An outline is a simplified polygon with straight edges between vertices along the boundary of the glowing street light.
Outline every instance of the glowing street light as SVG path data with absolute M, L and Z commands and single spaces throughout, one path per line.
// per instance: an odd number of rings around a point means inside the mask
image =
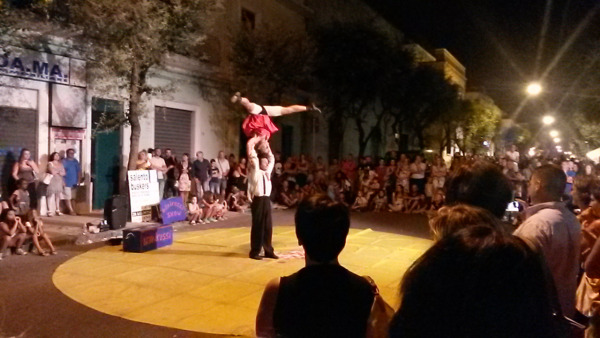
M 558 137 L 559 136 L 559 132 L 556 130 L 551 130 L 549 133 L 550 136 L 554 138 Z
M 560 143 L 561 141 L 561 139 L 557 137 L 556 137 L 552 140 L 556 143 Z
M 542 91 L 542 87 L 539 83 L 535 82 L 532 82 L 527 86 L 526 91 L 530 96 L 535 96 L 539 95 Z
M 554 123 L 555 122 L 555 118 L 554 117 L 550 115 L 547 115 L 543 117 L 542 121 L 544 125 L 550 125 Z

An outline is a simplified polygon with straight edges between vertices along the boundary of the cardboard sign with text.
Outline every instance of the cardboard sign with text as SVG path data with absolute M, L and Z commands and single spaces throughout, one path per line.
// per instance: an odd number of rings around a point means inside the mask
M 179 221 L 184 221 L 187 217 L 187 209 L 181 197 L 175 197 L 160 201 L 160 207 L 162 218 L 162 224 L 167 225 Z

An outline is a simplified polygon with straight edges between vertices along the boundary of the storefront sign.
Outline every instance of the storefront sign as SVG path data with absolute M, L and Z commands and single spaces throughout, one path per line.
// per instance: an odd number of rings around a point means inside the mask
M 160 204 L 159 190 L 159 186 L 157 178 L 157 174 L 155 170 L 130 170 L 128 173 L 128 177 L 131 213 L 132 222 L 137 222 L 150 221 L 151 214 L 150 210 L 150 206 Z
M 84 140 L 85 134 L 85 129 L 70 129 L 53 127 L 52 130 L 53 135 L 54 139 L 75 140 Z
M 85 61 L 66 57 L 13 47 L 4 48 L 0 46 L 0 75 L 14 76 L 49 82 L 78 86 L 85 86 L 85 71 Z
M 160 202 L 160 206 L 162 218 L 162 223 L 166 225 L 179 221 L 186 220 L 187 216 L 187 209 L 181 197 L 173 197 Z

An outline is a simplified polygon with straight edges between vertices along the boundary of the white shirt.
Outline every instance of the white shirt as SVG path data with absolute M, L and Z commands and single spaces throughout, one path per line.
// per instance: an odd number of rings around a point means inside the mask
M 152 156 L 150 159 L 151 168 L 157 171 L 157 179 L 164 179 L 164 174 L 163 174 L 162 170 L 166 168 L 166 164 L 164 159 L 160 157 L 156 156 Z
M 227 159 L 221 159 L 217 158 L 216 160 L 217 166 L 219 169 L 220 174 L 220 178 L 225 177 L 227 177 L 228 173 L 230 169 L 230 165 Z
M 269 152 L 267 169 L 262 171 L 259 167 L 259 160 L 256 152 L 253 148 L 249 154 L 248 177 L 248 194 L 251 198 L 255 196 L 271 196 L 272 184 L 270 179 L 274 166 L 274 157 L 271 151 Z

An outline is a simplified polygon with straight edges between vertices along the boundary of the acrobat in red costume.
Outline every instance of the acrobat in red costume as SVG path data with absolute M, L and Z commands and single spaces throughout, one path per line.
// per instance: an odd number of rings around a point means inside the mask
M 281 116 L 304 111 L 315 111 L 320 113 L 321 111 L 313 105 L 312 106 L 294 105 L 285 107 L 279 106 L 263 106 L 252 102 L 238 92 L 231 97 L 232 103 L 239 103 L 245 108 L 248 113 L 248 115 L 243 122 L 242 127 L 245 134 L 249 139 L 256 135 L 262 136 L 265 140 L 269 140 L 272 134 L 279 130 L 271 120 L 271 116 Z

